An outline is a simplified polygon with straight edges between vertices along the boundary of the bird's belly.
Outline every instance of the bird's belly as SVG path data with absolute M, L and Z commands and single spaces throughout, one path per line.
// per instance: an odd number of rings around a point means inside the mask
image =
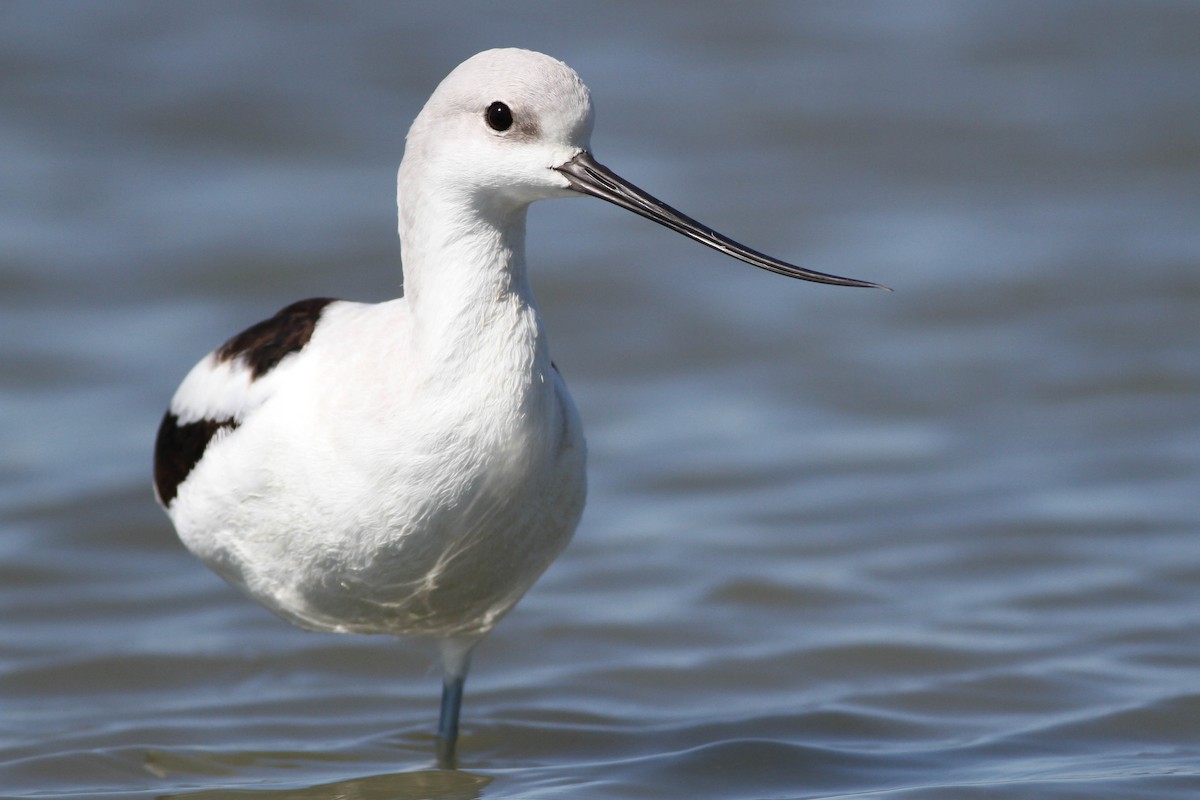
M 569 541 L 582 511 L 586 489 L 584 444 L 577 416 L 568 399 L 542 426 L 496 438 L 454 428 L 444 438 L 426 436 L 427 447 L 396 447 L 393 453 L 334 446 L 323 458 L 289 459 L 292 439 L 246 425 L 245 430 L 218 444 L 207 467 L 172 512 L 183 543 L 220 575 L 277 614 L 303 627 L 326 630 L 442 636 L 483 635 L 514 605 Z

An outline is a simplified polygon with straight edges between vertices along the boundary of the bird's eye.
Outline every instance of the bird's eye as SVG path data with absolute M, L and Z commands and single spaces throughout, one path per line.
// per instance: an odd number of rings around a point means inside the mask
M 508 130 L 513 125 L 513 118 L 512 113 L 508 106 L 502 102 L 496 101 L 489 105 L 485 115 L 488 125 L 494 130 L 500 132 Z

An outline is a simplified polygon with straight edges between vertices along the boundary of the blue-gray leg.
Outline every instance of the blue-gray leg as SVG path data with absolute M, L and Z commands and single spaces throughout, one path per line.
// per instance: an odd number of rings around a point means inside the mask
M 456 769 L 455 753 L 465 676 L 461 675 L 456 676 L 448 674 L 444 679 L 440 718 L 437 734 L 437 752 L 438 766 L 443 769 Z
M 445 769 L 456 769 L 455 755 L 464 682 L 469 668 L 472 650 L 480 637 L 476 635 L 468 637 L 451 637 L 440 641 L 441 658 L 444 669 L 444 679 L 440 719 L 437 734 L 437 762 L 439 767 Z

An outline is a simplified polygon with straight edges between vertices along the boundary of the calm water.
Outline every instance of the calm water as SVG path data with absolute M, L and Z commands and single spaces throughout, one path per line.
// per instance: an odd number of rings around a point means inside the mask
M 10 2 L 0 9 L 0 796 L 26 797 L 587 798 L 1191 798 L 1200 793 L 1200 9 L 1194 2 L 687 4 L 445 6 Z M 595 93 L 599 159 L 731 236 L 810 267 L 890 283 L 893 294 L 794 283 L 743 267 L 595 200 L 540 205 L 531 213 L 530 263 L 555 350 L 586 421 L 591 449 L 591 500 L 575 543 L 478 652 L 464 711 L 461 772 L 431 768 L 439 680 L 430 647 L 378 638 L 303 634 L 240 597 L 185 553 L 149 493 L 149 449 L 162 408 L 189 365 L 231 333 L 301 296 L 383 300 L 398 291 L 393 180 L 407 126 L 437 81 L 471 52 L 510 43 L 549 51 L 576 66 Z

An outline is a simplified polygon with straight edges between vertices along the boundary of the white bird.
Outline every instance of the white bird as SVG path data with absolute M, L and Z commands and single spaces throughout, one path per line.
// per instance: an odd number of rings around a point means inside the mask
M 317 298 L 295 303 L 229 340 L 199 362 L 178 387 L 157 433 L 154 472 L 155 491 L 186 547 L 224 579 L 278 615 L 306 629 L 438 638 L 445 675 L 438 739 L 438 764 L 453 767 L 463 684 L 472 648 L 513 607 L 570 540 L 585 503 L 585 442 L 578 413 L 552 358 L 525 267 L 526 210 L 534 200 L 589 195 L 607 200 L 753 265 L 795 278 L 846 286 L 878 286 L 794 267 L 744 247 L 670 208 L 594 161 L 588 147 L 594 117 L 588 90 L 573 70 L 546 54 L 504 48 L 480 53 L 461 64 L 438 86 L 409 130 L 398 178 L 399 233 L 403 259 L 404 296 L 377 305 Z

